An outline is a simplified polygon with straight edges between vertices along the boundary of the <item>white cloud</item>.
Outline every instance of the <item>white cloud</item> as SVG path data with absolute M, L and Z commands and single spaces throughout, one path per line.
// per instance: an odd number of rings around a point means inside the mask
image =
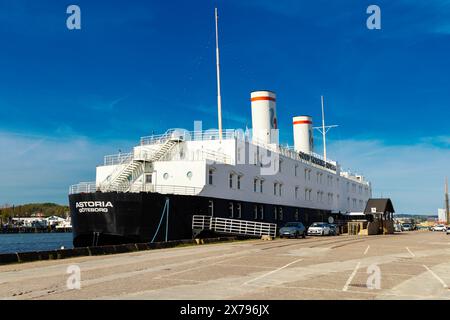
M 436 141 L 449 141 L 449 137 L 438 137 L 438 139 L 425 138 L 413 145 L 391 145 L 379 140 L 347 140 L 331 143 L 329 149 L 330 156 L 337 159 L 343 166 L 360 170 L 372 183 L 374 197 L 378 197 L 382 194 L 386 197 L 391 197 L 395 208 L 398 213 L 431 214 L 436 214 L 438 208 L 443 206 L 444 197 L 443 193 L 445 176 L 450 176 L 450 149 L 447 144 L 436 145 Z
M 72 137 L 62 138 L 21 135 L 4 132 L 0 132 L 0 148 L 1 152 L 0 163 L 0 204 L 7 203 L 50 202 L 55 202 L 63 204 L 68 202 L 67 194 L 70 185 L 82 181 L 95 181 L 95 166 L 101 163 L 105 154 L 116 153 L 119 147 L 125 151 L 133 146 L 132 142 L 120 141 L 110 141 L 105 144 L 89 140 L 85 137 Z

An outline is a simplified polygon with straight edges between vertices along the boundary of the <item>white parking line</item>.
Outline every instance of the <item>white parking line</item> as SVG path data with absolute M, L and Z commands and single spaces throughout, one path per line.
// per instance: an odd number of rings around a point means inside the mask
M 367 254 L 370 247 L 370 245 L 368 245 L 366 249 L 367 250 L 365 250 L 363 255 L 366 255 Z
M 245 282 L 243 285 L 246 285 L 250 283 L 265 277 L 269 275 L 279 271 L 295 263 L 299 262 L 303 260 L 303 257 L 302 259 L 298 259 L 279 268 L 267 273 L 255 278 Z
M 429 268 L 425 265 L 423 265 L 433 276 L 434 277 L 441 283 L 444 289 L 447 289 L 448 287 L 444 281 L 438 276 Z
M 361 263 L 362 262 L 358 262 L 358 263 L 350 276 L 347 281 L 342 290 L 343 291 L 347 291 L 348 289 L 348 287 L 356 274 L 358 270 Z
M 407 247 L 406 246 L 407 251 L 411 254 L 412 257 L 415 257 L 415 254 Z

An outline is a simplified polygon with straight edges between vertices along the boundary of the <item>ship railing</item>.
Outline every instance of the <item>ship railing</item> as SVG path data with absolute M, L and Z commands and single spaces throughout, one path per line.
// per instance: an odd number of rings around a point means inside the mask
M 69 190 L 69 194 L 88 193 L 93 193 L 97 191 L 97 189 L 96 182 L 80 182 L 80 183 L 70 186 Z
M 268 235 L 275 238 L 277 230 L 277 225 L 272 223 L 264 222 L 251 221 L 236 219 L 225 218 L 202 215 L 193 215 L 192 224 L 192 230 L 209 230 L 220 233 L 237 235 L 258 236 Z
M 199 194 L 202 190 L 204 188 L 198 187 L 189 186 L 171 185 L 153 185 L 148 187 L 147 186 L 146 191 L 155 192 L 163 194 L 169 194 L 190 195 L 195 195 Z
M 125 186 L 117 188 L 115 191 L 136 193 L 141 192 L 154 192 L 164 194 L 192 195 L 196 195 L 200 193 L 203 188 L 199 187 L 188 186 L 174 185 L 153 185 L 149 184 L 143 185 L 138 183 L 131 186 Z
M 163 143 L 169 139 L 176 139 L 182 141 L 188 141 L 203 140 L 207 141 L 212 140 L 219 140 L 219 130 L 190 131 L 182 129 L 168 129 L 165 134 L 141 137 L 140 142 L 141 145 L 146 145 L 159 144 Z M 222 133 L 222 139 L 226 140 L 235 138 L 239 136 L 238 131 L 231 129 L 225 129 Z
M 131 152 L 129 153 L 121 153 L 112 155 L 108 155 L 104 156 L 104 166 L 121 164 L 126 163 L 127 163 L 133 160 L 133 153 Z

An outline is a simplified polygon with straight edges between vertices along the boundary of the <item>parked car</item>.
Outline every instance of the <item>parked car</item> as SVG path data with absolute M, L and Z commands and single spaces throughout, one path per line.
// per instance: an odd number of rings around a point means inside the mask
M 401 225 L 402 231 L 409 231 L 413 230 L 412 225 L 407 223 L 405 223 Z
M 445 233 L 446 229 L 446 226 L 442 224 L 437 224 L 439 225 L 436 225 L 432 227 L 432 231 L 444 231 Z
M 446 229 L 446 234 L 449 235 L 450 233 L 450 227 L 449 225 Z
M 293 237 L 297 238 L 301 236 L 303 237 L 301 238 L 305 238 L 307 232 L 305 226 L 300 222 L 288 222 L 281 228 L 280 228 L 279 232 L 280 238 L 287 237 Z
M 339 235 L 339 230 L 337 225 L 335 224 L 329 224 L 330 230 L 330 234 L 334 236 Z
M 310 235 L 330 235 L 330 228 L 329 224 L 321 222 L 316 222 L 312 224 L 311 225 L 308 229 L 307 234 Z

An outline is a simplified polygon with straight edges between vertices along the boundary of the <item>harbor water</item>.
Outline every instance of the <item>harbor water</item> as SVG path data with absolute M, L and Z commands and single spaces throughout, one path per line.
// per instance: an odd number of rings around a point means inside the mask
M 68 232 L 66 233 L 27 233 L 5 234 L 0 234 L 0 253 L 8 253 L 32 251 L 39 251 L 61 249 L 62 245 L 65 249 L 73 248 L 72 239 L 72 233 Z

